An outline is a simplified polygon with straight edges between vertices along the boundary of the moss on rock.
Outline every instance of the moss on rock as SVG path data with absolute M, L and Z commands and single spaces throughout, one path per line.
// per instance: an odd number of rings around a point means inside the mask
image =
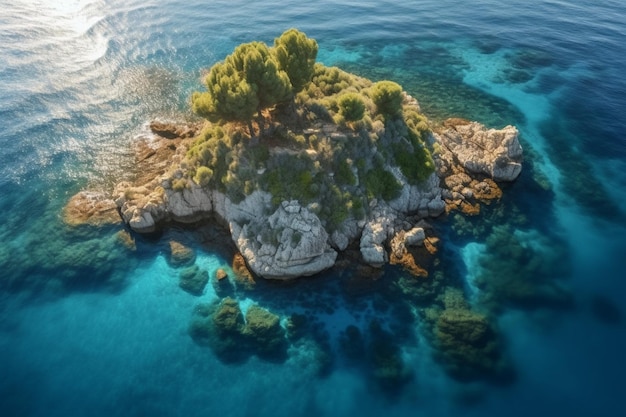
M 179 274 L 179 286 L 184 290 L 191 294 L 196 295 L 201 295 L 208 281 L 208 273 L 205 269 L 200 269 L 197 265 L 193 265 L 182 270 Z
M 174 266 L 181 266 L 190 264 L 194 262 L 196 256 L 195 251 L 191 248 L 180 242 L 173 240 L 169 241 L 169 246 L 170 254 L 169 259 L 170 263 Z
M 286 342 L 285 331 L 280 324 L 280 317 L 261 307 L 254 305 L 247 310 L 245 317 L 246 321 L 246 325 L 243 330 L 243 334 L 247 339 L 253 350 L 258 356 L 269 359 L 283 358 L 286 354 Z
M 209 346 L 223 362 L 241 362 L 254 355 L 266 360 L 277 361 L 285 360 L 287 355 L 287 342 L 285 329 L 280 325 L 280 317 L 264 308 L 254 305 L 248 308 L 245 317 L 236 298 L 226 297 L 218 303 L 210 305 L 202 305 L 196 308 L 196 313 L 189 330 L 193 339 L 200 344 Z
M 505 380 L 511 377 L 511 370 L 501 351 L 502 346 L 494 327 L 485 315 L 464 308 L 453 308 L 443 310 L 437 315 L 434 325 L 434 344 L 437 349 L 436 357 L 451 376 L 462 381 L 481 379 L 492 379 Z

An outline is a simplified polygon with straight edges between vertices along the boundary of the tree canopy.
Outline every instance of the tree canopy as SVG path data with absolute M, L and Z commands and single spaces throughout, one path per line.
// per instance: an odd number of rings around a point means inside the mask
M 269 48 L 262 42 L 252 42 L 240 45 L 224 61 L 216 64 L 211 68 L 205 80 L 207 91 L 203 93 L 195 93 L 192 97 L 192 108 L 196 113 L 213 121 L 241 121 L 249 123 L 250 134 L 254 135 L 251 122 L 255 114 L 261 119 L 261 111 L 289 99 L 292 95 L 291 84 L 285 71 L 280 70 Z
M 274 53 L 281 68 L 288 74 L 294 93 L 301 91 L 311 80 L 314 73 L 314 68 L 318 50 L 318 45 L 315 40 L 307 37 L 304 33 L 293 28 L 286 31 L 274 41 Z
M 263 120 L 262 111 L 289 100 L 309 83 L 312 77 L 318 48 L 317 42 L 296 29 L 290 29 L 275 40 L 275 47 L 271 48 L 261 42 L 253 42 L 240 45 L 223 61 L 212 66 L 205 80 L 207 91 L 202 93 L 197 92 L 192 95 L 192 108 L 195 113 L 212 121 L 240 121 L 248 123 L 250 134 L 254 135 L 251 121 L 256 117 L 258 126 L 263 130 Z
M 259 107 L 259 100 L 254 87 L 249 83 L 233 68 L 224 62 L 213 65 L 205 81 L 208 91 L 204 93 L 194 93 L 192 97 L 192 107 L 194 112 L 212 121 L 220 121 L 251 120 Z

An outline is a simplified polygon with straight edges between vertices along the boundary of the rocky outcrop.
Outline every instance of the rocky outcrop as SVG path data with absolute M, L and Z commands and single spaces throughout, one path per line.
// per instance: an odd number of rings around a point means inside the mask
M 446 124 L 447 128 L 438 134 L 437 141 L 450 151 L 456 161 L 470 173 L 487 175 L 496 181 L 514 181 L 522 170 L 522 148 L 519 142 L 517 129 L 510 125 L 500 130 L 492 129 L 487 129 L 484 125 L 459 119 L 449 119 Z
M 393 224 L 398 214 L 392 209 L 384 204 L 378 205 L 377 201 L 372 203 L 372 218 L 366 223 L 361 236 L 360 243 L 360 251 L 364 261 L 371 266 L 379 267 L 388 262 L 388 256 L 385 244 L 393 234 Z
M 149 126 L 151 131 L 157 135 L 167 139 L 178 139 L 176 138 L 186 139 L 195 137 L 199 131 L 199 126 L 186 124 L 182 125 L 171 123 L 158 121 L 156 120 L 151 122 Z
M 173 240 L 169 242 L 169 247 L 170 251 L 169 255 L 169 262 L 174 266 L 180 266 L 190 264 L 194 262 L 196 257 L 194 250 L 180 242 Z
M 395 210 L 402 213 L 416 213 L 422 217 L 436 217 L 442 214 L 445 210 L 445 204 L 441 198 L 440 180 L 435 172 L 426 180 L 424 184 L 418 185 L 409 184 L 399 171 L 399 169 L 390 170 L 403 185 L 399 197 L 389 202 L 389 206 Z
M 467 215 L 479 215 L 481 204 L 499 199 L 503 194 L 496 181 L 514 181 L 521 172 L 522 149 L 519 142 L 517 129 L 511 125 L 499 130 L 489 129 L 478 123 L 460 119 L 448 119 L 443 130 L 433 135 L 433 141 L 438 145 L 438 151 L 435 159 L 438 176 L 441 180 L 441 196 L 445 204 L 446 212 L 458 210 Z
M 318 217 L 296 201 L 284 201 L 270 217 L 241 226 L 231 221 L 231 230 L 234 240 L 251 269 L 256 273 L 266 278 L 284 279 L 315 274 L 334 265 L 337 253 L 328 243 L 328 234 L 322 225 Z
M 242 255 L 242 263 L 255 274 L 266 278 L 285 279 L 315 274 L 334 265 L 338 251 L 343 251 L 352 243 L 358 241 L 362 259 L 369 265 L 379 267 L 390 261 L 388 252 L 392 239 L 402 232 L 402 239 L 394 241 L 397 248 L 420 245 L 424 238 L 424 230 L 412 229 L 416 219 L 435 217 L 452 208 L 457 208 L 469 214 L 479 213 L 479 202 L 500 197 L 502 192 L 494 181 L 515 179 L 521 171 L 521 149 L 516 128 L 508 126 L 501 130 L 488 129 L 477 123 L 454 119 L 445 123 L 445 128 L 431 137 L 438 150 L 435 154 L 436 171 L 421 185 L 410 185 L 398 167 L 386 166 L 402 185 L 399 195 L 391 201 L 371 200 L 363 218 L 358 220 L 351 217 L 345 220 L 329 235 L 315 212 L 314 204 L 306 208 L 297 201 L 284 201 L 276 208 L 269 193 L 257 189 L 237 204 L 220 191 L 200 186 L 191 179 L 184 162 L 190 138 L 198 132 L 198 128 L 156 122 L 149 125 L 155 137 L 140 140 L 136 147 L 137 181 L 118 183 L 112 194 L 83 192 L 72 198 L 65 211 L 66 222 L 100 224 L 122 220 L 136 232 L 153 232 L 167 221 L 192 222 L 214 216 L 228 226 L 233 240 Z M 398 250 L 394 262 L 405 264 L 406 252 Z M 412 216 L 413 226 L 405 221 L 406 216 Z
M 71 226 L 76 226 L 86 224 L 94 226 L 101 226 L 109 224 L 116 224 L 121 223 L 121 220 L 116 203 L 105 192 L 89 191 L 82 191 L 73 196 L 65 207 L 63 213 L 63 219 L 65 223 Z
M 133 230 L 145 233 L 154 231 L 160 222 L 171 220 L 186 223 L 198 221 L 212 212 L 212 193 L 191 182 L 181 190 L 174 190 L 170 180 L 163 179 L 147 185 L 136 187 L 128 182 L 123 182 L 117 185 L 114 191 L 115 202 L 119 208 L 123 219 Z

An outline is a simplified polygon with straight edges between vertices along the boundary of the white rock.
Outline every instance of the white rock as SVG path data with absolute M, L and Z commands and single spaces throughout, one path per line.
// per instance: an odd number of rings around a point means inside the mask
M 256 273 L 270 279 L 285 279 L 316 274 L 334 265 L 337 254 L 328 243 L 328 235 L 322 226 L 318 217 L 307 209 L 302 207 L 296 202 L 292 201 L 286 204 L 281 204 L 275 212 L 268 217 L 258 217 L 249 227 L 264 231 L 255 239 L 246 239 L 242 232 L 235 241 L 240 251 L 246 259 L 251 270 Z M 279 235 L 278 242 L 264 240 L 264 236 L 275 236 Z
M 405 245 L 410 246 L 417 246 L 422 245 L 425 238 L 425 233 L 423 228 L 419 227 L 416 227 L 406 232 L 404 236 L 405 240 Z
M 449 128 L 440 135 L 435 135 L 436 140 L 443 144 L 458 160 L 465 169 L 472 173 L 490 175 L 495 181 L 512 181 L 517 178 L 521 171 L 522 148 L 519 141 L 517 128 L 509 125 L 500 130 L 488 129 L 476 122 L 471 122 L 466 124 L 458 124 L 453 128 Z

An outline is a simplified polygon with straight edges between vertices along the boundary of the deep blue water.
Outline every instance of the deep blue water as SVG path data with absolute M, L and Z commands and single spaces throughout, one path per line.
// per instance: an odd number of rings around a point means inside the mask
M 626 62 L 626 6 L 617 1 L 448 1 L 332 1 L 302 2 L 61 0 L 53 2 L 0 0 L 0 412 L 1 416 L 352 415 L 510 415 L 614 416 L 622 414 L 626 343 L 623 270 L 626 265 L 626 81 L 622 75 Z M 86 187 L 108 189 L 132 162 L 131 144 L 151 119 L 188 117 L 188 96 L 200 87 L 201 71 L 226 56 L 238 43 L 256 40 L 270 42 L 288 27 L 298 27 L 320 43 L 319 61 L 375 79 L 394 79 L 419 100 L 423 109 L 434 122 L 453 116 L 474 119 L 495 127 L 514 124 L 520 128 L 527 158 L 521 179 L 505 190 L 501 217 L 496 206 L 474 223 L 486 231 L 476 238 L 462 234 L 452 219 L 437 224 L 445 237 L 444 261 L 458 266 L 456 274 L 471 301 L 481 298 L 475 277 L 505 275 L 571 294 L 567 307 L 545 297 L 526 302 L 499 298 L 497 321 L 517 377 L 508 384 L 454 381 L 432 358 L 432 350 L 413 311 L 394 333 L 413 379 L 393 392 L 383 391 L 361 367 L 348 366 L 339 354 L 321 376 L 314 349 L 293 348 L 282 364 L 251 357 L 242 364 L 224 364 L 208 348 L 195 344 L 187 332 L 195 304 L 216 298 L 211 285 L 199 299 L 178 289 L 176 269 L 167 263 L 164 253 L 169 236 L 190 236 L 174 228 L 158 239 L 139 240 L 137 254 L 126 253 L 115 240 L 116 230 L 69 230 L 60 219 L 60 211 L 71 195 Z M 357 295 L 357 302 L 347 303 L 342 278 L 331 274 L 284 287 L 261 283 L 255 291 L 238 295 L 244 307 L 254 302 L 274 308 L 282 316 L 305 311 L 316 315 L 329 357 L 337 350 L 337 334 L 349 324 L 359 324 L 375 318 L 393 327 L 400 316 L 382 307 L 375 291 Z M 229 261 L 214 239 L 195 236 L 198 264 L 212 272 Z M 532 258 L 517 257 L 488 245 L 495 224 L 502 224 Z

